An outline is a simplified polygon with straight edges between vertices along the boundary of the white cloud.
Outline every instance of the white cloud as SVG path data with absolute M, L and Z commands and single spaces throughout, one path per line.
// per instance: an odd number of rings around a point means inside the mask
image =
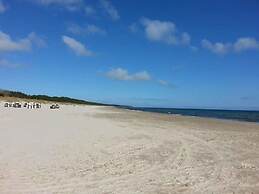
M 82 27 L 76 24 L 71 24 L 70 26 L 69 24 L 68 31 L 74 34 L 89 34 L 93 35 L 97 34 L 102 35 L 106 35 L 106 31 L 103 29 L 95 25 L 91 24 L 89 24 L 84 27 Z
M 149 73 L 146 71 L 142 71 L 134 73 L 129 74 L 128 70 L 121 68 L 115 68 L 105 73 L 105 76 L 109 78 L 114 80 L 127 81 L 151 81 L 151 83 L 156 84 L 158 84 L 164 87 L 171 88 L 171 89 L 175 89 L 175 86 L 169 82 L 164 80 L 159 79 L 155 79 L 151 77 Z
M 239 38 L 233 43 L 225 43 L 219 42 L 213 43 L 206 39 L 203 39 L 201 43 L 203 48 L 207 49 L 214 53 L 221 55 L 223 55 L 232 52 L 240 52 L 248 50 L 255 50 L 259 49 L 259 43 L 255 38 L 247 37 L 241 37 L 243 38 Z
M 206 39 L 203 39 L 201 43 L 203 47 L 209 50 L 214 53 L 222 55 L 228 53 L 231 49 L 231 45 L 232 47 L 231 43 L 223 43 L 219 42 L 213 43 Z
M 45 41 L 39 37 L 33 32 L 31 33 L 25 38 L 17 40 L 13 40 L 9 35 L 1 31 L 0 32 L 0 52 L 6 52 L 23 51 L 27 51 L 31 50 L 33 45 L 40 47 L 45 45 Z
M 66 36 L 62 36 L 63 41 L 68 47 L 74 51 L 76 55 L 81 56 L 91 56 L 93 55 L 92 51 L 88 50 L 82 43 L 70 37 Z
M 148 72 L 145 71 L 137 72 L 133 74 L 129 74 L 127 70 L 120 68 L 115 68 L 117 69 L 113 69 L 105 74 L 109 78 L 117 80 L 128 81 L 146 81 L 151 80 L 151 77 Z
M 52 5 L 56 5 L 65 7 L 67 9 L 72 11 L 77 10 L 83 5 L 83 0 L 32 0 L 30 1 L 35 2 L 39 4 L 47 6 Z
M 101 7 L 105 10 L 105 13 L 106 11 L 108 15 L 115 21 L 115 20 L 119 20 L 120 18 L 120 16 L 117 10 L 110 1 L 106 0 L 100 0 Z
M 30 42 L 27 38 L 18 40 L 16 41 L 12 40 L 10 36 L 9 35 L 4 33 L 5 32 L 0 31 L 0 51 L 4 52 L 19 51 L 26 51 L 30 50 L 31 46 Z
M 259 40 L 258 42 L 255 38 L 247 37 L 242 37 L 244 38 L 240 38 L 234 43 L 233 47 L 234 45 L 234 50 L 238 52 L 244 51 L 246 50 L 250 50 L 259 49 Z
M 181 33 L 177 30 L 176 26 L 173 22 L 169 21 L 152 20 L 147 18 L 142 18 L 140 22 L 143 25 L 145 33 L 147 38 L 152 41 L 161 42 L 171 45 L 189 45 L 191 40 L 191 38 L 189 34 L 185 32 Z
M 4 13 L 6 10 L 7 9 L 5 5 L 2 0 L 0 0 L 0 13 Z
M 15 68 L 21 66 L 20 64 L 10 62 L 10 61 L 4 59 L 0 59 L 0 67 L 5 68 Z

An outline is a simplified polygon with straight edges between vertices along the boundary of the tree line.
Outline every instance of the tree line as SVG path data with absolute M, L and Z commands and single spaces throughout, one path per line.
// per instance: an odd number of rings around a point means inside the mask
M 26 99 L 39 100 L 49 101 L 65 103 L 83 104 L 88 105 L 103 105 L 108 106 L 107 104 L 97 103 L 98 102 L 93 102 L 77 99 L 72 98 L 68 97 L 48 96 L 49 95 L 29 95 L 22 92 L 16 91 L 14 91 L 0 90 L 0 97 L 5 97 L 5 96 L 9 97 L 13 97 Z

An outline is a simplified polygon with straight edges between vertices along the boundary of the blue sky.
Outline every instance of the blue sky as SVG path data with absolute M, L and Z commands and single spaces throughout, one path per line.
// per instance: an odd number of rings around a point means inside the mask
M 0 0 L 0 88 L 21 91 L 33 94 L 42 94 L 66 96 L 102 102 L 141 106 L 200 108 L 251 109 L 259 109 L 259 2 L 255 0 L 201 1 L 146 0 L 140 1 L 94 0 Z

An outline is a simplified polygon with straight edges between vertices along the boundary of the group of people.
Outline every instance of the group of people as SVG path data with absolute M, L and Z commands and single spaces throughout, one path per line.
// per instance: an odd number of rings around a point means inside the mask
M 54 104 L 50 106 L 50 109 L 59 109 L 61 107 L 57 104 Z
M 22 108 L 23 106 L 23 108 L 32 109 L 40 109 L 41 107 L 41 103 L 30 102 L 26 102 L 22 104 L 23 103 L 17 102 L 6 102 L 5 104 L 4 102 L 4 107 Z M 51 106 L 50 104 L 50 109 L 58 109 L 61 107 L 57 104 L 52 104 Z
M 4 105 L 4 107 L 9 107 L 18 108 L 22 108 L 22 107 L 30 109 L 37 109 L 41 108 L 41 103 L 29 102 L 25 102 L 22 106 L 22 103 L 18 102 L 12 102 L 14 103 L 8 102 L 7 101 Z

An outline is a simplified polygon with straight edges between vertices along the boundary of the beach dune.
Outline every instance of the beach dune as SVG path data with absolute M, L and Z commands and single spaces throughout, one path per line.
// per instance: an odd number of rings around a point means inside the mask
M 133 111 L 109 107 L 62 105 L 59 110 L 50 110 L 48 105 L 42 105 L 42 109 L 33 110 L 6 108 L 0 102 L 0 193 L 7 194 L 32 193 L 127 193 L 190 193 L 205 194 L 212 193 L 216 194 L 239 193 L 259 193 L 259 124 L 253 123 L 172 115 L 166 115 Z

